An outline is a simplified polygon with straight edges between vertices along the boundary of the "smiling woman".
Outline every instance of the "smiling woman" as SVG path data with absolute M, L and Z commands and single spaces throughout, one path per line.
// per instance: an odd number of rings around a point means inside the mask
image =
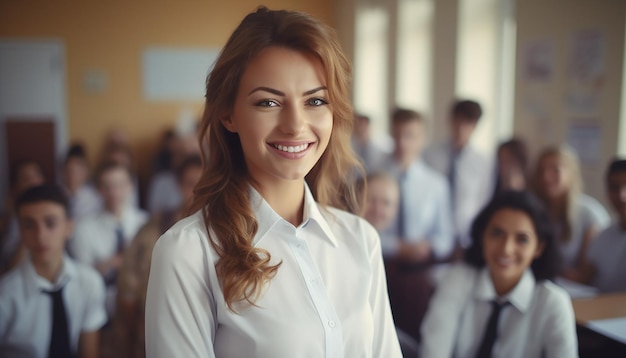
M 245 18 L 229 39 L 208 78 L 205 111 L 200 133 L 206 164 L 202 178 L 196 188 L 192 215 L 176 224 L 158 240 L 154 250 L 146 303 L 146 350 L 149 357 L 401 357 L 389 306 L 379 238 L 372 226 L 353 214 L 357 207 L 356 193 L 350 175 L 358 165 L 349 145 L 353 118 L 349 100 L 350 68 L 331 28 L 303 13 L 260 9 Z

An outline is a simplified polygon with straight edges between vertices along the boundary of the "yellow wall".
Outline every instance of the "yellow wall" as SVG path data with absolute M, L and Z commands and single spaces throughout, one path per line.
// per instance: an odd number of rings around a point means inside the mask
M 533 153 L 537 153 L 543 146 L 566 143 L 569 126 L 573 124 L 599 125 L 601 143 L 599 161 L 582 166 L 587 192 L 601 200 L 605 200 L 604 173 L 607 163 L 617 152 L 617 147 L 624 57 L 626 1 L 620 0 L 604 0 L 600 1 L 588 0 L 525 0 L 517 2 L 517 68 L 515 93 L 515 132 L 530 141 Z M 601 32 L 605 38 L 604 82 L 598 89 L 598 109 L 596 114 L 589 115 L 579 114 L 567 110 L 565 99 L 570 90 L 574 87 L 568 76 L 568 64 L 571 38 L 574 32 L 581 30 L 596 30 Z M 554 45 L 554 59 L 553 78 L 548 82 L 541 84 L 525 81 L 522 71 L 524 52 L 530 41 L 545 39 Z
M 259 0 L 238 0 L 234 1 L 194 0 L 70 1 L 2 0 L 0 4 L 0 37 L 11 38 L 59 38 L 63 40 L 66 50 L 67 102 L 69 139 L 85 141 L 91 158 L 95 158 L 100 150 L 104 134 L 114 127 L 126 129 L 131 139 L 141 172 L 144 176 L 150 169 L 150 157 L 164 128 L 174 124 L 182 106 L 190 106 L 200 115 L 203 103 L 169 102 L 149 102 L 143 99 L 141 81 L 141 52 L 148 46 L 196 47 L 220 47 L 245 15 L 260 4 Z M 310 13 L 333 25 L 332 0 L 266 0 L 261 3 L 271 8 L 295 9 Z M 108 81 L 107 89 L 99 94 L 89 93 L 82 88 L 83 75 L 92 68 L 105 71 Z

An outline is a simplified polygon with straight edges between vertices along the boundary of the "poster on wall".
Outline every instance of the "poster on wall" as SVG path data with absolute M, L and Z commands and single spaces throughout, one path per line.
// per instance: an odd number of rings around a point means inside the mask
M 539 39 L 528 42 L 525 48 L 523 64 L 523 77 L 525 81 L 530 82 L 547 83 L 552 80 L 554 68 L 554 46 L 553 42 L 547 39 Z
M 604 33 L 598 30 L 580 30 L 573 33 L 570 39 L 568 55 L 567 70 L 567 87 L 565 95 L 565 106 L 569 114 L 581 116 L 593 116 L 598 115 L 599 107 L 599 98 L 605 83 L 605 66 L 606 46 Z
M 600 120 L 597 118 L 587 120 L 588 123 L 573 123 L 569 125 L 567 136 L 567 142 L 576 152 L 582 165 L 588 167 L 595 167 L 601 165 L 601 127 L 597 124 Z

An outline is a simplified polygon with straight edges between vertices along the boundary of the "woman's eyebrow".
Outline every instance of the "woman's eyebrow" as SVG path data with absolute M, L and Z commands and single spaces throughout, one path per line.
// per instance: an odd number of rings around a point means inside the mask
M 276 89 L 271 88 L 269 87 L 261 86 L 256 88 L 249 92 L 248 96 L 249 96 L 255 92 L 259 91 L 263 91 L 271 93 L 280 96 L 285 96 L 285 93 Z M 301 95 L 306 96 L 307 96 L 315 93 L 322 90 L 327 90 L 327 86 L 321 86 L 316 88 L 306 91 Z

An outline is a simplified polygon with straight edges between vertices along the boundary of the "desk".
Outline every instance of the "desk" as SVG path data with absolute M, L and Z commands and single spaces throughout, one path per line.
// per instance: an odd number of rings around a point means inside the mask
M 610 294 L 600 295 L 592 298 L 576 299 L 572 300 L 572 302 L 576 318 L 576 323 L 584 325 L 590 321 L 614 318 L 622 317 L 626 317 L 626 293 L 617 293 L 615 294 Z
M 573 299 L 572 302 L 576 318 L 579 343 L 579 352 L 581 358 L 590 357 L 626 357 L 626 335 L 624 335 L 626 322 L 626 293 L 600 295 L 592 298 Z

